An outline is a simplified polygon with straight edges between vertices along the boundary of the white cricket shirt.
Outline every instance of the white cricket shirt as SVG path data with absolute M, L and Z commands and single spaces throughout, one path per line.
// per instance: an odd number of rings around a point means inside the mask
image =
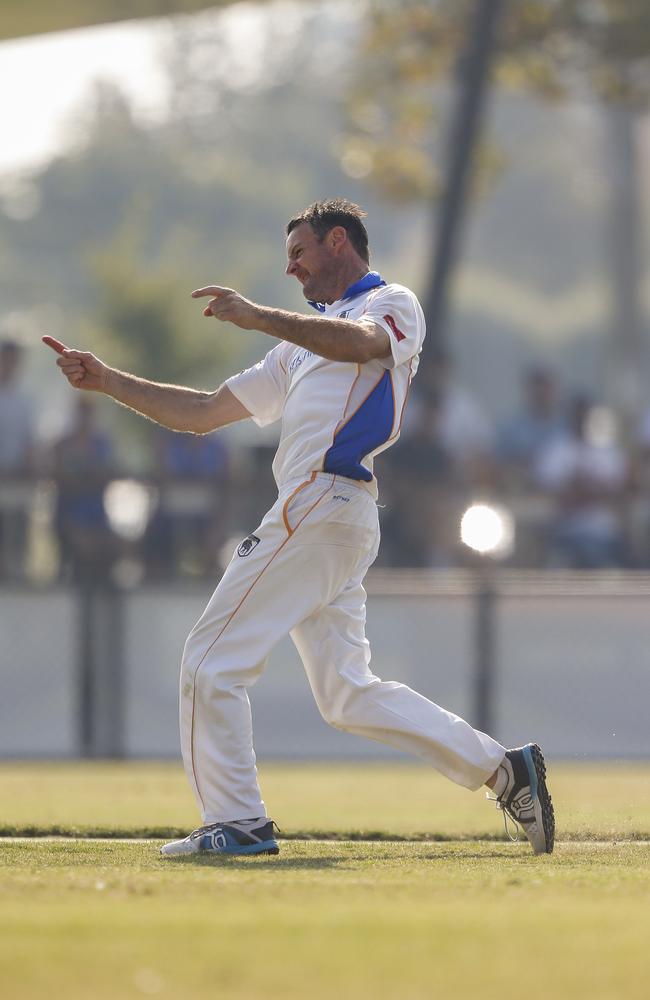
M 359 481 L 376 496 L 377 492 L 373 471 L 373 458 L 398 440 L 411 380 L 415 374 L 425 333 L 424 316 L 416 295 L 400 284 L 386 284 L 377 272 L 370 273 L 349 287 L 341 299 L 329 305 L 312 303 L 326 318 L 351 320 L 368 319 L 385 329 L 390 338 L 391 356 L 363 364 L 328 360 L 283 340 L 256 365 L 228 379 L 225 383 L 261 427 L 282 418 L 281 436 L 273 464 L 273 473 L 279 488 L 285 483 L 298 477 L 308 478 L 314 471 L 336 474 Z

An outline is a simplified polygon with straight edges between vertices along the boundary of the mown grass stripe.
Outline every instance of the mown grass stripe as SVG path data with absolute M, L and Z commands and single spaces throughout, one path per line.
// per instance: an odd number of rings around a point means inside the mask
M 482 832 L 465 835 L 461 833 L 415 832 L 403 834 L 378 830 L 298 830 L 279 833 L 278 839 L 288 841 L 375 842 L 415 843 L 488 842 L 508 842 L 508 837 L 502 832 Z M 164 827 L 120 828 L 95 827 L 16 825 L 0 825 L 0 838 L 61 838 L 83 840 L 171 840 L 187 836 L 189 828 Z M 595 843 L 630 842 L 650 842 L 650 831 L 623 832 L 619 831 L 589 831 L 581 830 L 562 834 L 557 838 L 558 842 L 590 842 Z

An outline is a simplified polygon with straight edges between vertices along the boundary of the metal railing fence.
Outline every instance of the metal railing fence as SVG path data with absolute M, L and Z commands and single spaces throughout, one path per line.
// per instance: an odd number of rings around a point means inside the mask
M 643 573 L 542 573 L 497 571 L 490 581 L 489 605 L 482 604 L 485 582 L 474 572 L 376 571 L 368 576 L 368 633 L 373 651 L 372 668 L 380 677 L 402 681 L 480 726 L 488 720 L 490 730 L 503 744 L 514 745 L 535 738 L 552 756 L 570 758 L 650 756 L 650 730 L 646 716 L 650 699 L 650 575 Z M 170 757 L 178 754 L 177 693 L 178 666 L 184 639 L 210 595 L 211 583 L 174 583 L 123 589 L 111 586 L 0 587 L 0 615 L 2 695 L 0 699 L 0 757 Z M 264 675 L 251 691 L 258 753 L 263 757 L 365 758 L 390 756 L 386 748 L 331 729 L 319 717 L 295 651 L 288 639 L 274 649 Z M 490 671 L 482 675 L 487 626 L 491 645 Z

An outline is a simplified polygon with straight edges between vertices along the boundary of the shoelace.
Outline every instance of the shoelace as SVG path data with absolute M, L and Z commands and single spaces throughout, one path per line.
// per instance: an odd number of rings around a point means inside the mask
M 486 799 L 489 801 L 494 801 L 496 804 L 496 809 L 502 811 L 503 815 L 505 832 L 509 840 L 513 843 L 520 843 L 520 838 L 519 834 L 520 828 L 519 824 L 513 819 L 504 807 L 502 802 L 497 796 L 493 796 L 486 792 Z M 508 824 L 508 818 L 514 826 L 515 836 L 512 836 Z
M 191 832 L 189 836 L 189 840 L 197 839 L 201 836 L 214 830 L 223 825 L 224 824 L 219 823 L 215 823 L 204 826 L 198 828 Z
M 190 839 L 197 839 L 205 834 L 213 831 L 224 825 L 224 823 L 219 822 L 207 825 L 198 828 L 190 833 Z M 275 820 L 271 820 L 272 826 L 276 830 L 279 835 L 281 831 Z

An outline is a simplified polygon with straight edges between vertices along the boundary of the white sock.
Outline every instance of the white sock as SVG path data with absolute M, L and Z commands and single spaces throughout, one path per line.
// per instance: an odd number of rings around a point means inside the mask
M 498 766 L 495 784 L 492 789 L 497 798 L 501 797 L 508 787 L 510 780 L 510 768 L 506 764 L 507 758 L 505 758 L 503 763 Z

